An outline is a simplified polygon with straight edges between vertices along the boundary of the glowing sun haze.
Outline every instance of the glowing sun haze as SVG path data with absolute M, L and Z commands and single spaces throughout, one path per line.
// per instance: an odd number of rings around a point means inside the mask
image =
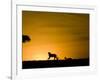
M 69 58 L 69 57 L 74 58 L 88 58 L 89 56 L 89 14 L 69 13 L 63 13 L 49 12 L 45 12 L 27 11 L 22 11 L 22 30 L 23 30 L 22 34 L 28 35 L 31 39 L 31 41 L 26 43 L 24 43 L 22 44 L 23 52 L 22 50 L 23 57 L 22 55 L 23 61 L 36 60 L 47 60 L 48 58 L 48 52 L 54 53 L 57 54 L 58 58 L 60 59 L 64 59 L 65 56 Z

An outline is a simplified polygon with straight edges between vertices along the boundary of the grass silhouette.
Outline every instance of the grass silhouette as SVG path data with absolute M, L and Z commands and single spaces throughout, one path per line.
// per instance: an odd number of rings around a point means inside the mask
M 89 66 L 89 59 L 88 58 L 86 59 L 70 59 L 70 58 L 66 60 L 46 60 L 32 61 L 23 61 L 22 64 L 22 69 L 31 69 L 34 68 L 32 69 L 37 68 L 44 68 L 57 67 L 69 67 L 82 66 Z

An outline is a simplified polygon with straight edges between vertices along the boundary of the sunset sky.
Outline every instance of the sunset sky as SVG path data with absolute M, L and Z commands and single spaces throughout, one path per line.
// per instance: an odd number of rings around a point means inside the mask
M 64 57 L 70 58 L 88 58 L 89 56 L 89 14 L 69 13 L 65 13 L 49 12 L 45 12 L 27 11 L 22 11 L 22 30 L 23 30 L 22 34 L 27 35 L 31 38 L 31 41 L 26 43 L 23 43 L 22 46 L 23 49 L 22 52 L 23 61 L 36 60 L 47 60 L 48 58 L 48 52 L 54 53 L 57 54 L 58 58 L 60 59 L 64 59 Z

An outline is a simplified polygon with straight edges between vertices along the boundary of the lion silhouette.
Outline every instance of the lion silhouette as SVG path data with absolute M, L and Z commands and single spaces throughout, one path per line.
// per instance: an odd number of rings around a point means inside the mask
M 48 52 L 48 57 L 49 55 L 48 60 L 53 57 L 55 59 L 53 60 L 58 60 L 58 58 L 56 54 L 52 54 L 51 52 Z

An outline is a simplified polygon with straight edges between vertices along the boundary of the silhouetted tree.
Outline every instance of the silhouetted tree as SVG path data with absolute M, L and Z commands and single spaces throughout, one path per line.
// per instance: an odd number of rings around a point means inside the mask
M 31 40 L 29 36 L 27 35 L 22 35 L 22 41 L 23 43 L 28 42 Z

